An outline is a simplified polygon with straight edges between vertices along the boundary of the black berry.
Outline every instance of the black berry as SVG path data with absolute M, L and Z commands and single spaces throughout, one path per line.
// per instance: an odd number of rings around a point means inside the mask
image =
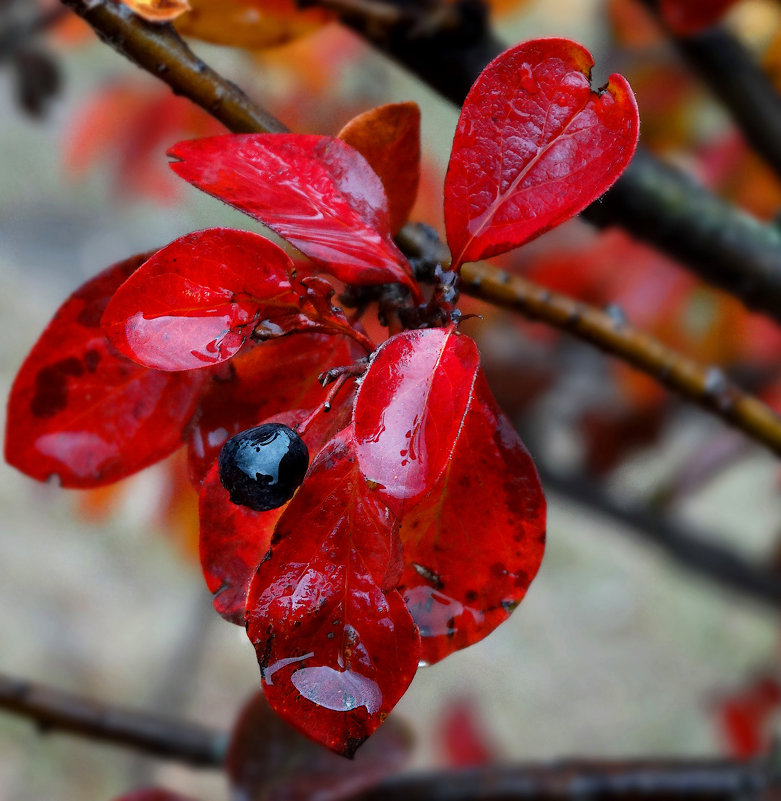
M 220 479 L 223 486 L 229 493 L 232 503 L 246 506 L 256 511 L 265 511 L 279 507 L 288 501 L 302 482 L 308 467 L 309 457 L 307 447 L 298 434 L 286 425 L 275 423 L 266 423 L 239 433 L 228 440 L 221 450 L 218 461 Z

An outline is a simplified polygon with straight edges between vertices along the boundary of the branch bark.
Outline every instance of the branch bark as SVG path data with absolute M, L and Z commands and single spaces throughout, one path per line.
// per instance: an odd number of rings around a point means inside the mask
M 537 461 L 537 468 L 543 485 L 546 489 L 589 510 L 625 525 L 632 534 L 658 548 L 682 566 L 754 601 L 781 609 L 781 575 L 777 572 L 742 558 L 728 548 L 709 541 L 707 536 L 666 516 L 655 513 L 649 509 L 615 499 L 599 484 L 579 476 L 563 474 Z
M 779 781 L 767 759 L 738 763 L 725 760 L 657 760 L 609 762 L 572 760 L 551 764 L 530 764 L 405 775 L 389 778 L 355 798 L 361 801 L 520 801 L 525 798 L 570 801 L 606 799 L 633 801 L 639 797 L 669 801 L 680 797 L 683 801 L 712 801 L 756 797 L 775 788 Z M 0 674 L 0 709 L 34 720 L 43 731 L 55 730 L 137 748 L 155 755 L 202 767 L 222 767 L 228 738 L 227 733 L 106 705 Z
M 0 709 L 28 718 L 36 723 L 41 732 L 62 731 L 86 738 L 128 747 L 157 757 L 173 759 L 196 766 L 218 766 L 222 764 L 227 743 L 227 734 L 200 726 L 124 708 L 107 705 L 47 687 L 0 674 Z
M 527 799 L 573 801 L 577 799 L 600 800 L 673 799 L 712 801 L 742 798 L 758 798 L 776 784 L 766 764 L 761 761 L 746 763 L 699 761 L 648 760 L 644 761 L 600 762 L 570 761 L 549 765 L 493 766 L 484 768 L 397 777 L 386 781 L 357 797 L 361 801 L 515 801 Z
M 740 389 L 717 367 L 705 367 L 604 311 L 516 275 L 512 275 L 485 263 L 465 264 L 461 269 L 459 286 L 462 292 L 484 300 L 496 306 L 513 310 L 530 319 L 537 320 L 569 333 L 630 364 L 680 395 L 701 406 L 781 456 L 781 417 L 756 398 Z M 443 244 L 432 238 L 427 228 L 407 226 L 400 237 L 400 243 L 404 251 L 428 262 L 448 264 L 449 258 Z
M 235 133 L 260 132 L 286 132 L 287 128 L 278 120 L 250 100 L 240 88 L 217 73 L 191 51 L 170 24 L 151 23 L 134 14 L 127 6 L 114 0 L 91 2 L 87 0 L 61 0 L 64 4 L 85 20 L 105 43 L 140 67 L 169 85 L 176 94 L 185 96 Z

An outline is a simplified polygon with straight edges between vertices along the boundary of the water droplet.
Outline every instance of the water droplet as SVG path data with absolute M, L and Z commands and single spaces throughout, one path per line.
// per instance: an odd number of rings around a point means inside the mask
M 530 65 L 525 62 L 520 69 L 520 84 L 523 89 L 531 94 L 537 94 L 539 91 L 539 85 L 534 77 L 532 69 Z

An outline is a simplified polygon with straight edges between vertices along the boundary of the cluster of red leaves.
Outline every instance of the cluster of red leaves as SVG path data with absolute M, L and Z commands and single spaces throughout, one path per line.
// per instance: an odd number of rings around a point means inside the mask
M 486 636 L 517 607 L 539 567 L 544 547 L 544 498 L 533 463 L 510 422 L 491 396 L 474 342 L 456 330 L 457 316 L 445 305 L 432 318 L 411 268 L 391 237 L 409 209 L 410 176 L 391 185 L 395 218 L 372 161 L 389 182 L 401 160 L 382 161 L 372 145 L 404 151 L 409 144 L 409 115 L 392 112 L 365 118 L 376 138 L 348 129 L 344 137 L 367 149 L 369 161 L 341 138 L 285 134 L 221 136 L 180 143 L 170 150 L 173 170 L 192 184 L 259 220 L 308 257 L 297 273 L 286 251 L 255 233 L 215 228 L 185 235 L 147 258 L 140 255 L 109 269 L 68 298 L 16 377 L 9 405 L 6 457 L 10 462 L 41 481 L 56 475 L 65 486 L 91 487 L 114 481 L 164 456 L 188 439 L 193 477 L 201 488 L 201 555 L 204 572 L 220 614 L 245 626 L 259 661 L 266 698 L 281 716 L 330 749 L 349 756 L 377 728 L 403 694 L 421 661 L 433 662 Z M 513 249 L 576 213 L 607 189 L 632 157 L 639 121 L 631 89 L 619 75 L 597 92 L 589 85 L 590 55 L 568 40 L 548 39 L 519 44 L 488 65 L 464 102 L 445 183 L 445 224 L 455 272 L 463 263 Z M 257 513 L 231 502 L 213 462 L 229 435 L 268 419 L 298 428 L 313 458 L 301 488 L 285 507 Z M 376 349 L 358 323 L 332 304 L 333 286 L 322 274 L 356 287 L 398 283 L 421 313 L 422 327 L 394 335 Z M 356 362 L 356 348 L 368 353 L 360 380 L 332 395 L 331 411 L 325 414 L 317 373 Z

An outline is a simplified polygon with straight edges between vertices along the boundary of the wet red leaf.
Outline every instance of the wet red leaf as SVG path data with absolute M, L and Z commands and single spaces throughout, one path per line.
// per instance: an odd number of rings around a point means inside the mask
M 391 717 L 350 762 L 316 745 L 274 714 L 262 692 L 258 692 L 244 708 L 234 728 L 226 758 L 226 770 L 235 796 L 250 801 L 309 801 L 315 797 L 319 801 L 338 801 L 356 796 L 398 770 L 408 759 L 411 748 L 411 735 L 400 723 Z
M 306 735 L 337 752 L 349 756 L 379 726 L 407 688 L 418 666 L 419 635 L 400 594 L 394 589 L 401 566 L 401 554 L 396 529 L 396 521 L 364 479 L 358 467 L 350 428 L 332 440 L 313 462 L 306 479 L 278 522 L 269 557 L 261 563 L 250 587 L 247 608 L 247 630 L 258 656 L 266 696 L 276 712 Z
M 113 293 L 149 256 L 145 253 L 112 266 L 79 288 L 62 305 L 25 360 L 13 384 L 8 406 L 5 451 L 6 460 L 29 476 L 44 481 L 55 475 L 64 487 L 89 488 L 112 483 L 165 457 L 182 444 L 182 434 L 194 412 L 204 373 L 165 373 L 147 369 L 121 356 L 108 341 L 100 326 L 101 316 Z
M 477 372 L 470 390 L 470 398 L 445 469 L 428 494 L 404 514 L 400 531 L 407 565 L 399 587 L 421 633 L 422 659 L 431 663 L 486 636 L 511 613 L 524 596 L 539 567 L 543 555 L 545 536 L 545 501 L 534 464 L 513 427 L 493 399 L 481 371 Z
M 247 594 L 250 582 L 260 562 L 269 549 L 274 528 L 287 505 L 267 512 L 256 512 L 247 507 L 232 503 L 228 493 L 221 484 L 216 461 L 206 476 L 201 490 L 199 507 L 200 525 L 200 556 L 203 573 L 208 589 L 215 595 L 213 603 L 215 610 L 228 621 L 244 625 Z M 320 413 L 302 435 L 311 457 L 315 456 L 330 438 L 349 423 L 352 400 L 350 393 L 346 393 L 342 403 L 327 413 Z M 279 422 L 294 428 L 311 415 L 313 410 L 294 410 L 267 417 L 255 417 L 240 430 L 266 422 Z
M 395 235 L 407 221 L 417 195 L 420 170 L 420 110 L 415 102 L 386 104 L 358 115 L 343 127 L 337 136 L 363 155 L 376 174 L 380 177 L 388 197 L 391 233 Z
M 257 325 L 268 336 L 278 336 L 293 331 L 333 327 L 343 331 L 352 331 L 341 312 L 329 311 L 328 299 L 323 303 L 322 294 L 291 283 L 292 261 L 282 249 L 265 238 L 251 232 L 218 228 L 192 233 L 178 239 L 156 253 L 122 285 L 108 305 L 103 320 L 104 331 L 120 352 L 146 366 L 163 370 L 187 370 L 216 364 L 234 356 Z
M 736 0 L 660 0 L 660 11 L 665 22 L 670 29 L 678 35 L 687 36 L 696 34 L 717 23 L 730 7 L 735 4 Z
M 625 78 L 613 74 L 605 88 L 593 92 L 589 83 L 593 60 L 586 50 L 570 40 L 550 38 L 526 42 L 508 50 L 488 65 L 470 90 L 462 108 L 445 183 L 445 222 L 454 266 L 505 252 L 539 235 L 582 210 L 613 184 L 630 160 L 636 146 L 639 124 L 635 99 Z
M 176 173 L 197 187 L 263 222 L 328 272 L 345 282 L 355 284 L 404 283 L 419 295 L 408 263 L 391 239 L 387 199 L 381 181 L 361 155 L 341 140 L 324 136 L 285 134 L 247 134 L 214 137 L 181 142 L 170 149 L 169 155 L 176 159 L 170 166 Z
M 240 431 L 256 425 L 268 418 L 291 409 L 314 408 L 324 402 L 328 392 L 316 381 L 319 375 L 331 368 L 351 364 L 359 354 L 346 337 L 307 333 L 261 343 L 243 352 L 228 364 L 226 374 L 214 374 L 205 386 L 198 413 L 189 432 L 189 462 L 191 479 L 196 485 L 200 484 L 227 439 Z M 345 391 L 339 397 L 343 402 L 349 394 Z
M 377 493 L 397 512 L 414 504 L 417 499 L 430 492 L 449 460 L 469 403 L 480 360 L 476 346 L 470 338 L 459 334 L 453 329 L 434 328 L 408 331 L 391 337 L 377 351 L 360 385 L 354 415 L 357 456 L 364 476 L 377 485 Z

